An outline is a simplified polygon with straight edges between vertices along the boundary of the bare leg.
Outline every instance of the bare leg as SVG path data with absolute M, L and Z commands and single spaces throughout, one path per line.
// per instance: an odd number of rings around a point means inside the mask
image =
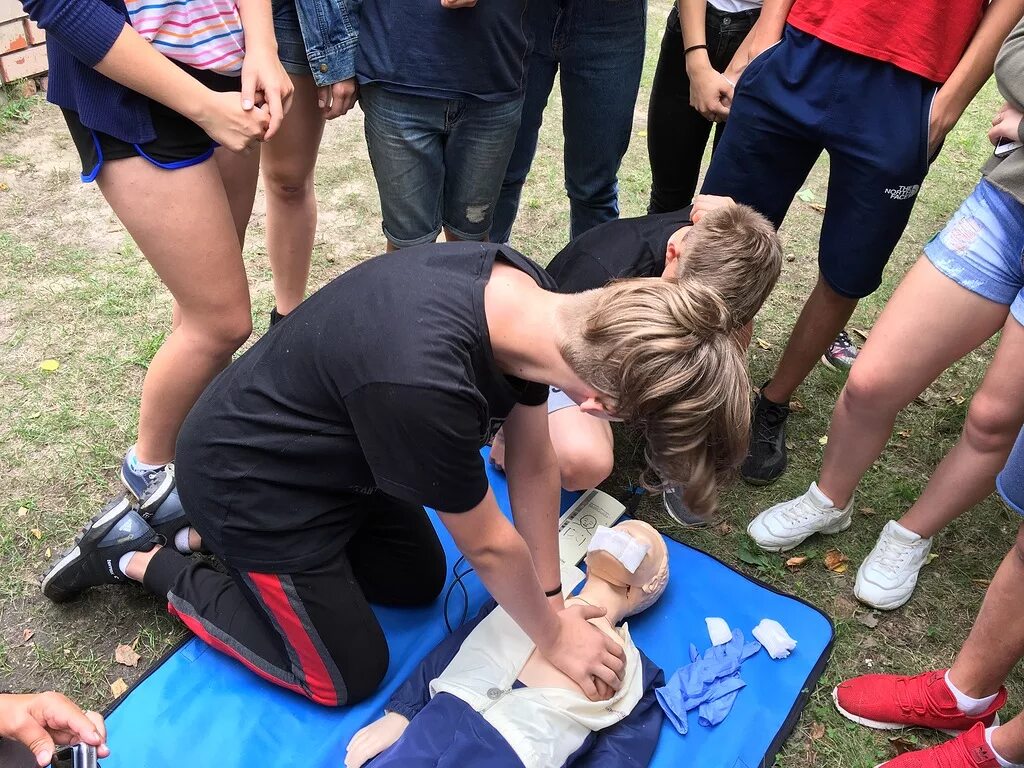
M 863 475 L 880 454 L 891 434 L 897 414 L 951 364 L 992 336 L 1005 321 L 1009 308 L 983 298 L 961 287 L 938 271 L 926 258 L 921 257 L 904 279 L 883 312 L 859 355 L 834 410 L 818 486 L 838 506 L 845 506 Z
M 1024 422 L 1024 379 L 1020 374 L 1024 351 L 1024 328 L 1011 315 L 1006 321 L 998 349 L 982 383 L 972 401 L 961 437 L 939 465 L 920 497 L 900 521 L 902 525 L 924 537 L 931 537 L 958 516 L 984 499 L 994 490 L 995 477 L 1004 465 Z
M 314 181 L 316 159 L 325 124 L 317 105 L 317 90 L 311 76 L 290 75 L 295 87 L 293 104 L 278 133 L 263 149 L 263 174 L 267 198 L 267 246 L 273 274 L 276 307 L 282 315 L 290 312 L 303 300 L 307 284 L 317 222 L 317 205 Z
M 788 404 L 795 390 L 803 381 L 826 349 L 850 318 L 858 300 L 846 298 L 836 293 L 819 274 L 818 282 L 804 306 L 791 334 L 776 372 L 762 393 L 770 401 L 782 404 Z
M 252 213 L 259 173 L 261 153 L 258 149 L 246 154 L 239 154 L 219 146 L 215 152 L 215 157 L 223 182 L 240 247 L 244 247 L 246 230 Z
M 558 460 L 562 487 L 568 490 L 585 490 L 596 487 L 611 474 L 613 467 L 613 435 L 609 423 L 581 411 L 577 405 L 561 409 L 549 414 L 549 434 Z
M 972 629 L 949 673 L 950 679 L 958 689 L 975 698 L 981 698 L 996 693 L 1012 669 L 1024 655 L 1024 613 L 1019 609 L 1024 602 L 1024 524 L 1019 529 L 1013 549 L 1007 554 L 992 580 Z M 1019 723 L 1014 730 L 1021 731 Z M 1024 739 L 1018 743 L 1024 747 Z
M 151 361 L 143 387 L 136 454 L 141 461 L 154 464 L 172 461 L 177 433 L 187 413 L 209 381 L 228 363 L 233 352 L 247 339 L 251 331 L 248 289 L 235 222 L 216 162 L 170 171 L 159 169 L 139 157 L 107 162 L 98 178 L 100 189 L 115 212 L 174 297 L 180 311 L 180 322 Z

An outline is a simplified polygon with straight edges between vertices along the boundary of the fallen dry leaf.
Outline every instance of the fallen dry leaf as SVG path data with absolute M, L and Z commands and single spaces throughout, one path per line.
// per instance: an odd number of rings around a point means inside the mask
M 902 430 L 898 432 L 898 436 L 905 438 L 910 438 L 911 437 L 911 433 L 906 430 Z
M 796 569 L 804 565 L 808 560 L 808 556 L 795 556 L 788 559 L 785 563 L 786 567 L 788 567 L 792 569 Z
M 808 203 L 809 207 L 820 213 L 824 213 L 827 207 L 823 204 L 812 202 Z
M 17 516 L 20 517 L 24 517 L 27 515 L 28 511 L 27 507 L 22 506 L 17 510 Z
M 858 336 L 863 340 L 867 340 L 867 332 L 859 328 L 855 327 L 849 328 Z
M 50 558 L 52 557 L 52 549 L 48 546 L 45 552 L 45 557 L 49 559 Z
M 8 191 L 10 188 L 8 184 L 1 182 L 0 183 L 0 191 Z
M 966 401 L 966 397 L 962 395 L 953 395 L 948 398 L 952 402 L 956 405 L 962 405 Z
M 128 687 L 123 678 L 119 678 L 110 685 L 111 692 L 115 698 L 118 698 L 128 691 Z
M 789 407 L 791 411 L 797 411 L 802 410 L 806 407 L 800 400 L 796 398 L 792 398 L 789 403 Z
M 874 629 L 879 624 L 879 618 L 873 613 L 861 613 L 856 616 L 856 620 L 863 625 L 869 628 Z
M 39 528 L 34 528 L 29 531 L 37 540 L 41 539 L 42 534 Z
M 815 722 L 811 724 L 809 731 L 809 736 L 811 740 L 818 740 L 824 737 L 825 733 L 825 725 Z
M 825 567 L 829 570 L 836 573 L 845 573 L 848 566 L 848 557 L 840 551 L 835 549 L 830 549 L 826 554 L 824 560 Z
M 762 349 L 769 350 L 773 349 L 773 345 L 767 341 L 762 338 L 757 338 L 756 341 L 757 345 Z
M 867 516 L 873 516 L 876 512 L 875 508 L 867 507 L 862 507 L 859 511 L 862 515 Z
M 56 371 L 59 368 L 60 362 L 54 359 L 46 359 L 41 362 L 39 366 L 43 371 L 50 372 Z
M 114 656 L 116 662 L 128 667 L 136 667 L 140 659 L 140 655 L 129 645 L 125 644 L 121 644 L 116 647 Z
M 818 439 L 818 443 L 823 446 L 827 445 L 828 441 L 828 437 L 827 435 L 823 435 Z
M 788 262 L 793 262 L 796 260 L 796 256 L 793 254 L 787 254 L 784 259 Z
M 786 441 L 785 445 L 787 450 L 792 452 L 795 448 L 795 444 L 791 441 Z
M 916 742 L 904 736 L 889 737 L 889 742 L 894 749 L 897 756 L 912 751 L 916 750 L 920 747 Z
M 940 557 L 937 553 L 930 553 L 925 562 L 925 566 L 931 563 Z
M 971 579 L 972 583 L 978 586 L 987 588 L 991 584 L 990 580 L 980 579 Z
M 34 630 L 30 628 L 25 628 L 23 631 L 23 643 L 27 643 L 34 635 Z

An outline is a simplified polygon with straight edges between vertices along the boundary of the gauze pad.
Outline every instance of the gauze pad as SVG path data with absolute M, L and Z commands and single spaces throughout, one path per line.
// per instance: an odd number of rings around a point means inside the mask
M 706 617 L 705 620 L 712 645 L 716 646 L 728 643 L 732 638 L 732 631 L 724 619 L 716 617 Z
M 788 657 L 797 644 L 797 641 L 790 637 L 784 627 L 777 621 L 770 619 L 762 619 L 760 623 L 753 629 L 752 633 L 774 660 L 782 659 Z
M 605 526 L 598 526 L 588 546 L 588 552 L 600 550 L 608 553 L 622 564 L 630 574 L 634 574 L 649 551 L 650 545 L 639 541 L 625 532 L 614 530 Z

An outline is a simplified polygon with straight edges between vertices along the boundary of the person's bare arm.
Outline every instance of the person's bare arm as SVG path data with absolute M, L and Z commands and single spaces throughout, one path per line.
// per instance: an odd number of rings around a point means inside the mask
M 464 513 L 439 513 L 439 517 L 491 595 L 534 642 L 538 650 L 558 668 L 580 685 L 588 697 L 596 700 L 598 696 L 597 678 L 613 689 L 618 689 L 624 669 L 624 653 L 613 640 L 586 621 L 606 614 L 604 609 L 577 604 L 557 612 L 544 595 L 529 548 L 523 538 L 501 512 L 492 492 L 489 488 L 486 495 L 476 507 Z
M 267 104 L 270 121 L 264 140 L 270 140 L 279 128 L 285 114 L 290 107 L 294 86 L 279 60 L 270 0 L 238 0 L 237 5 L 245 36 L 246 51 L 241 74 L 241 102 L 243 109 L 248 110 L 260 104 Z
M 690 105 L 709 121 L 720 122 L 727 119 L 734 86 L 724 76 L 713 68 L 706 48 L 698 48 L 685 53 L 685 65 L 690 84 Z M 706 0 L 678 0 L 680 21 L 684 51 L 698 45 L 706 45 Z
M 506 448 L 506 474 L 514 523 L 530 550 L 541 586 L 546 593 L 560 583 L 560 574 L 557 530 L 560 496 L 560 476 L 557 457 L 552 446 L 548 430 L 548 417 L 546 405 L 530 406 L 517 405 L 504 424 Z M 551 599 L 556 608 L 562 608 L 561 594 Z
M 217 142 L 234 151 L 246 151 L 263 139 L 269 123 L 269 116 L 261 109 L 243 110 L 238 94 L 218 93 L 204 86 L 157 51 L 130 26 L 125 24 L 115 43 L 95 67 L 97 71 L 109 78 L 170 108 L 197 123 Z
M 942 141 L 959 119 L 968 105 L 992 73 L 997 53 L 1010 32 L 1024 14 L 1024 0 L 992 0 L 987 9 L 977 30 L 955 69 L 946 82 L 939 88 L 933 103 L 929 131 L 929 156 L 934 155 Z

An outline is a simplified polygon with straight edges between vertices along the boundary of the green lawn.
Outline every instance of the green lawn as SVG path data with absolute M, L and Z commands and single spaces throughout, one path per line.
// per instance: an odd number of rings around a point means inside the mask
M 170 299 L 93 187 L 79 184 L 77 160 L 57 110 L 37 100 L 15 101 L 0 112 L 0 420 L 0 689 L 60 689 L 95 707 L 109 703 L 111 682 L 134 679 L 182 633 L 158 603 L 136 589 L 100 589 L 65 607 L 43 601 L 35 584 L 51 554 L 67 546 L 77 529 L 116 488 L 115 468 L 134 435 L 141 379 L 170 322 Z M 764 507 L 802 492 L 815 476 L 832 407 L 844 378 L 819 366 L 796 395 L 802 405 L 791 420 L 791 469 L 771 488 L 730 487 L 723 496 L 724 522 L 702 533 L 675 532 L 649 501 L 639 513 L 663 530 L 825 610 L 835 621 L 837 637 L 831 663 L 778 763 L 787 766 L 871 766 L 895 753 L 887 735 L 854 726 L 833 712 L 830 689 L 843 678 L 871 671 L 914 671 L 949 664 L 966 635 L 995 566 L 1012 543 L 1018 520 L 993 496 L 940 535 L 912 603 L 891 614 L 870 613 L 851 598 L 855 572 L 886 520 L 900 516 L 919 493 L 936 463 L 957 438 L 972 394 L 995 348 L 991 343 L 952 368 L 898 420 L 896 437 L 860 487 L 855 524 L 849 532 L 828 539 L 814 538 L 793 553 L 811 558 L 798 572 L 785 569 L 783 557 L 753 552 L 744 532 L 746 522 Z M 316 179 L 321 213 L 312 274 L 313 288 L 382 248 L 378 203 L 362 136 L 361 118 L 355 114 L 328 126 Z M 969 109 L 933 168 L 881 289 L 858 308 L 850 327 L 868 332 L 898 280 L 978 179 L 978 168 L 991 149 L 983 134 L 1000 98 L 991 83 Z M 797 200 L 782 231 L 787 257 L 780 285 L 758 318 L 750 364 L 755 384 L 768 378 L 803 299 L 816 278 L 816 243 L 822 215 Z M 568 227 L 561 166 L 560 98 L 554 94 L 512 242 L 527 254 L 545 263 L 564 243 Z M 644 134 L 647 98 L 669 1 L 651 0 L 648 56 L 632 144 L 620 174 L 622 214 L 628 217 L 644 213 L 650 180 Z M 264 207 L 259 195 L 246 250 L 257 332 L 264 330 L 272 300 L 264 240 Z M 634 471 L 629 435 L 621 435 L 619 468 L 606 487 L 617 494 Z M 143 657 L 138 669 L 115 664 L 114 648 L 132 642 Z M 840 575 L 824 569 L 823 556 L 834 547 L 850 557 L 850 570 Z M 824 202 L 827 164 L 823 159 L 806 185 Z M 1011 679 L 1011 708 L 1018 709 L 1022 680 Z M 914 730 L 903 737 L 930 744 L 935 736 Z M 39 367 L 44 359 L 60 362 L 55 372 Z

